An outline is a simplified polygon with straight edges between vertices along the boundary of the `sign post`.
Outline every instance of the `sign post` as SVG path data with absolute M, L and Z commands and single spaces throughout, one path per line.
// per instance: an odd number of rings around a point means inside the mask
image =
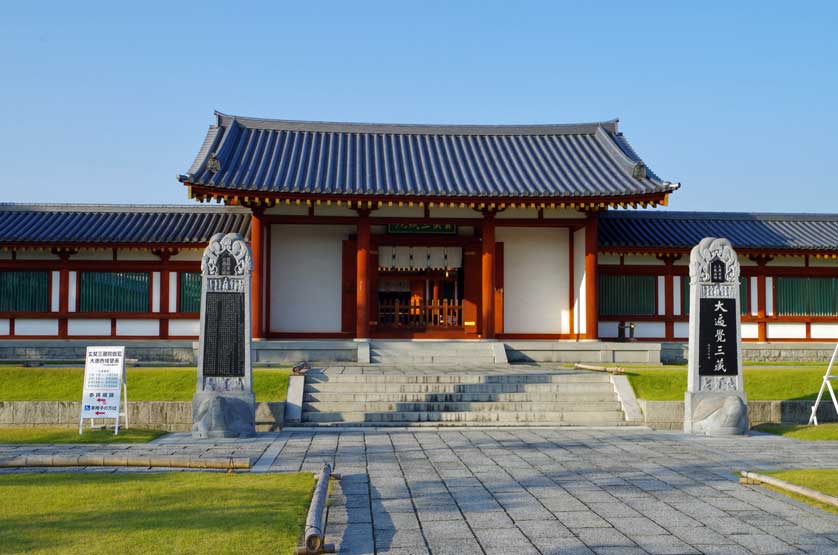
M 685 401 L 684 432 L 711 435 L 744 434 L 748 428 L 747 399 L 744 392 L 742 370 L 739 284 L 740 268 L 738 257 L 727 238 L 704 238 L 690 253 L 690 294 L 688 384 Z
M 125 379 L 125 367 L 124 346 L 88 346 L 86 352 L 85 369 L 79 427 L 79 434 L 83 434 L 83 423 L 85 418 L 89 418 L 91 427 L 94 419 L 104 419 L 113 418 L 115 422 L 115 435 L 119 433 L 119 416 L 125 417 L 125 426 L 128 427 L 127 408 L 127 383 Z M 126 406 L 124 412 L 120 412 L 121 397 L 124 393 Z
M 837 414 L 838 414 L 838 399 L 831 383 L 832 380 L 838 380 L 838 375 L 832 375 L 833 366 L 838 355 L 838 344 L 835 349 L 830 360 L 829 364 L 816 400 L 811 410 L 811 415 L 807 425 L 818 425 L 817 412 L 826 390 L 829 392 L 832 402 Z

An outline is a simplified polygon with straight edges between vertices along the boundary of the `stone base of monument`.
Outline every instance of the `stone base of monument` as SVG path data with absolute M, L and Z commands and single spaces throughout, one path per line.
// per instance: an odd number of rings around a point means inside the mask
M 743 392 L 728 392 L 706 391 L 704 392 L 685 392 L 685 407 L 684 432 L 688 433 L 714 436 L 735 435 L 742 435 L 748 431 L 748 415 L 747 400 Z
M 192 432 L 193 438 L 199 439 L 218 438 L 238 438 L 251 437 L 255 435 L 255 396 L 251 393 L 234 393 L 226 392 L 222 393 L 209 391 L 196 393 L 193 398 L 193 419 Z

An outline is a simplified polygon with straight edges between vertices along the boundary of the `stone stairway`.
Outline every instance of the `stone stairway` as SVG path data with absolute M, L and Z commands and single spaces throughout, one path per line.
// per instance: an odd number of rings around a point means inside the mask
M 626 425 L 624 414 L 608 375 L 582 371 L 528 372 L 448 372 L 444 371 L 417 373 L 384 372 L 343 374 L 313 371 L 306 374 L 302 410 L 302 425 L 361 425 L 374 426 L 417 425 L 470 425 L 512 426 L 531 425 L 607 426 Z
M 370 364 L 426 365 L 436 364 L 451 365 L 465 363 L 471 365 L 493 365 L 497 363 L 506 364 L 505 352 L 502 356 L 502 360 L 497 360 L 496 351 L 503 349 L 503 345 L 499 343 L 476 341 L 433 341 L 373 340 L 370 344 Z

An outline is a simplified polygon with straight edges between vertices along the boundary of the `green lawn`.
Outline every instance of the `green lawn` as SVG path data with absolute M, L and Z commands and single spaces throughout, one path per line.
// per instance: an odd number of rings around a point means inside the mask
M 745 390 L 750 400 L 768 400 L 815 399 L 821 385 L 826 366 L 825 363 L 818 367 L 788 368 L 751 368 L 746 366 L 744 370 Z M 687 376 L 686 365 L 676 369 L 664 367 L 629 368 L 626 373 L 638 398 L 650 400 L 683 400 L 687 384 Z
M 818 426 L 792 425 L 775 424 L 763 424 L 754 428 L 755 430 L 793 438 L 802 440 L 819 441 L 838 441 L 838 424 L 834 423 L 822 424 Z
M 79 401 L 82 394 L 83 368 L 35 368 L 11 366 L 1 366 L 0 371 L 0 382 L 3 386 L 0 390 L 0 401 L 42 400 L 47 401 Z M 190 401 L 195 391 L 196 375 L 196 368 L 174 367 L 170 368 L 127 368 L 128 395 L 129 401 Z M 254 386 L 257 401 L 285 401 L 290 369 L 256 369 L 253 376 Z
M 114 435 L 113 430 L 99 429 L 92 429 L 85 427 L 83 436 L 78 434 L 78 428 L 42 427 L 36 428 L 0 428 L 0 444 L 57 443 L 145 443 L 167 433 L 166 431 L 138 429 L 120 429 L 119 435 Z
M 0 553 L 61 554 L 67 555 L 97 553 L 139 554 L 144 555 L 176 553 L 180 554 L 273 553 L 290 555 L 302 533 L 314 483 L 311 473 L 279 474 L 259 474 L 170 472 L 142 474 L 22 474 L 0 475 L 0 491 L 8 502 L 0 504 Z
M 802 486 L 834 496 L 838 496 L 838 469 L 805 469 L 801 470 L 790 470 L 774 472 L 766 472 L 765 474 L 797 485 Z M 777 492 L 778 491 L 795 499 L 834 513 L 838 514 L 838 508 L 830 505 L 823 504 L 805 497 L 790 493 L 780 489 L 769 486 L 764 486 Z

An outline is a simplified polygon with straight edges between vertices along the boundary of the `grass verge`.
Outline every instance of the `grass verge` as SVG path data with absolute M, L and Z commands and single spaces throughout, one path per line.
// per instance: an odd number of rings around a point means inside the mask
M 168 432 L 157 430 L 135 429 L 120 429 L 119 435 L 114 435 L 113 430 L 101 429 L 93 429 L 85 428 L 83 435 L 79 435 L 78 430 L 74 428 L 46 427 L 36 428 L 0 428 L 0 444 L 38 444 L 93 443 L 97 444 L 108 443 L 146 443 Z
M 765 472 L 764 474 L 801 486 L 834 496 L 838 496 L 838 469 L 802 469 L 800 470 L 789 470 L 773 472 Z M 792 498 L 832 513 L 838 514 L 838 508 L 818 502 L 814 500 L 771 486 L 763 485 L 769 489 L 779 492 Z
M 83 368 L 34 368 L 14 366 L 0 367 L 0 382 L 3 386 L 0 390 L 0 401 L 79 401 L 82 394 Z M 127 368 L 127 377 L 129 401 L 191 401 L 195 390 L 196 368 L 170 367 L 168 368 Z M 255 369 L 253 377 L 254 392 L 258 401 L 284 401 L 286 395 L 290 370 L 286 369 Z
M 814 400 L 817 396 L 825 370 L 823 366 L 816 368 L 744 368 L 745 389 L 749 399 L 756 400 Z M 626 373 L 638 398 L 649 400 L 683 400 L 687 385 L 687 372 L 686 367 L 675 369 L 630 368 Z
M 754 430 L 773 434 L 802 440 L 815 441 L 838 441 L 838 424 L 834 423 L 828 423 L 816 426 L 774 424 L 763 424 L 755 427 Z
M 311 473 L 279 474 L 234 474 L 190 472 L 140 474 L 13 474 L 0 476 L 0 486 L 5 498 L 16 502 L 0 504 L 0 553 L 61 554 L 72 555 L 103 551 L 110 553 L 150 555 L 160 553 L 196 554 L 269 553 L 290 554 L 302 532 L 314 481 Z

